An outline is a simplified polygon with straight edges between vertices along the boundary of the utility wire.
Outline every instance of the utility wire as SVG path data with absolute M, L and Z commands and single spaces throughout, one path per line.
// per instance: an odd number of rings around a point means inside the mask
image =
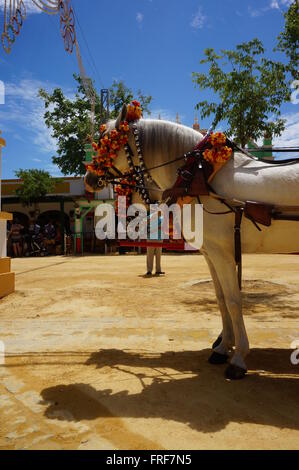
M 97 67 L 96 63 L 92 54 L 88 43 L 84 32 L 82 27 L 81 27 L 79 19 L 77 14 L 73 6 L 72 6 L 76 20 L 76 21 L 78 25 L 82 36 L 84 41 L 93 66 L 95 72 L 100 83 L 102 88 L 105 88 L 104 84 Z

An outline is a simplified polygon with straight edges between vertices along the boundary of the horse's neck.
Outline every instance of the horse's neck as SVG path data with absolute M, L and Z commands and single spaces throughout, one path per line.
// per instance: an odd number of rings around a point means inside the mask
M 212 185 L 216 192 L 224 197 L 245 200 L 254 200 L 271 203 L 278 203 L 288 205 L 299 205 L 299 165 L 277 168 L 252 159 L 243 154 L 236 152 L 231 160 L 219 172 L 214 179 Z M 141 120 L 138 124 L 145 163 L 147 168 L 160 167 L 150 171 L 153 178 L 161 189 L 167 189 L 173 185 L 177 176 L 177 169 L 184 164 L 183 160 L 174 161 L 192 149 L 204 136 L 190 128 L 166 121 L 150 120 Z
M 204 136 L 190 128 L 166 121 L 144 120 L 139 123 L 144 159 L 146 167 L 150 169 L 159 165 L 159 168 L 150 171 L 153 178 L 161 189 L 166 189 L 173 185 L 177 176 L 177 170 L 185 162 L 181 160 L 175 162 L 173 161 L 183 156 L 186 152 L 191 151 L 194 147 Z
M 290 205 L 299 205 L 299 165 L 290 165 L 282 166 L 278 168 L 273 165 L 267 163 L 252 159 L 243 154 L 236 152 L 231 160 L 223 167 L 212 181 L 212 186 L 218 194 L 229 199 L 238 199 L 243 201 L 252 200 L 271 204 Z

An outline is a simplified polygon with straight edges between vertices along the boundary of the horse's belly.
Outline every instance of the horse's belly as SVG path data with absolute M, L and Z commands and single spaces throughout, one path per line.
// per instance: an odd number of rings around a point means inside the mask
M 269 227 L 259 226 L 262 230 L 260 233 L 251 222 L 244 218 L 242 225 L 242 251 L 245 253 L 299 253 L 299 221 L 292 222 L 288 221 L 272 221 L 272 225 Z

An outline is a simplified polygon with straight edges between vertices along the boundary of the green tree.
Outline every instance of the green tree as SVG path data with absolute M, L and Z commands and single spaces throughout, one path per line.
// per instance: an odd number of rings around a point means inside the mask
M 16 190 L 16 194 L 24 205 L 36 204 L 40 198 L 44 197 L 54 189 L 57 182 L 57 179 L 51 177 L 49 173 L 45 171 L 36 169 L 32 169 L 26 170 L 21 169 L 15 172 L 15 173 L 18 178 L 22 180 L 22 186 Z
M 285 19 L 285 26 L 284 30 L 278 37 L 278 45 L 275 50 L 285 53 L 288 59 L 288 64 L 285 69 L 290 73 L 293 79 L 299 79 L 299 73 L 298 69 L 299 65 L 299 7 L 298 0 L 295 0 L 290 6 L 288 10 L 284 15 Z
M 114 81 L 112 85 L 109 90 L 109 98 L 111 107 L 110 114 L 110 119 L 116 119 L 121 111 L 123 104 L 129 104 L 137 95 L 137 99 L 140 101 L 143 111 L 143 115 L 150 115 L 151 113 L 149 107 L 152 100 L 152 96 L 147 96 L 142 94 L 141 90 L 138 90 L 136 96 L 133 95 L 133 91 L 125 85 L 124 81 Z
M 91 132 L 91 102 L 87 95 L 80 76 L 74 75 L 74 77 L 77 82 L 77 93 L 73 99 L 66 97 L 60 88 L 55 89 L 51 94 L 42 89 L 39 92 L 39 96 L 44 100 L 45 108 L 45 113 L 44 117 L 47 127 L 52 130 L 52 136 L 57 140 L 57 155 L 52 158 L 53 163 L 56 164 L 64 175 L 81 175 L 85 173 L 85 169 L 83 162 L 85 159 L 85 145 Z M 118 82 L 114 81 L 109 91 L 110 111 L 110 119 L 116 118 L 123 104 L 132 101 L 134 95 L 132 90 L 125 85 L 123 81 Z M 94 88 L 92 83 L 89 84 L 93 91 L 95 99 L 95 132 L 94 137 L 95 141 L 99 137 L 98 132 L 101 120 L 100 99 Z M 139 89 L 137 96 L 141 103 L 144 114 L 150 114 L 149 107 L 152 97 L 143 95 Z
M 286 122 L 280 118 L 280 107 L 283 102 L 290 100 L 290 89 L 287 82 L 285 66 L 281 63 L 266 58 L 264 47 L 259 39 L 254 39 L 248 42 L 237 45 L 235 50 L 221 50 L 221 54 L 218 54 L 211 48 L 205 50 L 205 57 L 200 63 L 209 65 L 209 74 L 193 72 L 193 81 L 202 89 L 212 89 L 219 98 L 219 102 L 210 102 L 206 100 L 199 102 L 196 107 L 200 110 L 201 118 L 205 118 L 214 113 L 213 127 L 217 125 L 222 121 L 226 122 L 226 133 L 234 138 L 240 145 L 245 146 L 249 140 L 260 138 L 265 132 L 273 136 L 282 134 Z

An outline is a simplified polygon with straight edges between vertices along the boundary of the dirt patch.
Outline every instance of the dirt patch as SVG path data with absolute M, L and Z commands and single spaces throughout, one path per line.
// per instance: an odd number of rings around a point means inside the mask
M 245 320 L 252 349 L 248 359 L 248 377 L 242 382 L 229 382 L 224 379 L 225 366 L 212 366 L 207 363 L 211 345 L 222 328 L 213 287 L 206 264 L 201 256 L 163 256 L 163 267 L 167 273 L 165 277 L 144 279 L 145 258 L 137 256 L 72 258 L 24 259 L 12 262 L 17 274 L 17 292 L 0 302 L 0 339 L 6 347 L 5 365 L 0 368 L 0 449 L 226 449 L 287 449 L 298 448 L 299 436 L 298 386 L 298 367 L 291 364 L 291 342 L 299 338 L 298 307 L 299 256 L 244 256 L 243 300 Z

